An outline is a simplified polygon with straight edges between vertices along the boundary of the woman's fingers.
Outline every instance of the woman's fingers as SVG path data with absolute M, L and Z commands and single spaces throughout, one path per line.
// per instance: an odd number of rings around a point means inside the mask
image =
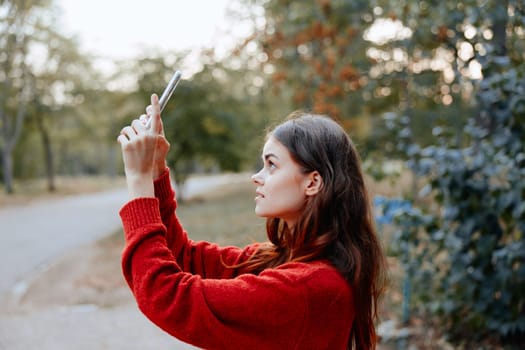
M 133 141 L 142 134 L 157 134 L 163 136 L 163 128 L 160 116 L 160 107 L 158 97 L 156 94 L 151 94 L 151 105 L 146 106 L 146 114 L 141 114 L 138 118 L 133 120 L 130 125 L 123 128 L 116 140 L 122 145 L 127 144 Z
M 131 126 L 127 126 L 123 128 L 120 133 L 121 136 L 125 136 L 128 140 L 132 140 L 136 138 L 137 136 L 136 130 L 132 127 Z
M 160 108 L 158 96 L 156 94 L 152 94 L 151 97 L 151 103 L 152 104 L 147 107 L 147 112 L 151 119 L 152 118 L 151 124 L 151 128 L 154 132 L 158 133 L 161 131 L 160 126 L 161 128 Z
M 122 134 L 120 134 L 117 138 L 117 140 L 121 146 L 124 146 L 128 144 L 129 143 L 129 139 L 126 136 Z
M 139 118 L 132 121 L 131 125 L 125 126 L 121 131 L 117 139 L 121 144 L 128 143 L 136 139 L 139 135 L 139 133 L 144 133 L 142 132 L 147 131 L 146 127 L 143 122 Z
M 146 107 L 146 113 L 148 117 L 152 117 L 154 114 L 154 109 L 153 104 L 152 106 L 151 104 Z
M 140 120 L 140 118 L 132 121 L 131 126 L 137 134 L 141 132 L 147 131 L 146 124 Z

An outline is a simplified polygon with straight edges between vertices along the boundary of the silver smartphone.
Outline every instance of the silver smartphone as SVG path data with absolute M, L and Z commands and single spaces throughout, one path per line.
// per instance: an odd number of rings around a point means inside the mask
M 177 70 L 173 75 L 162 94 L 159 100 L 160 110 L 162 112 L 168 101 L 173 93 L 179 82 L 181 78 L 182 73 L 181 72 Z M 147 121 L 145 126 L 148 128 L 150 127 L 152 118 L 149 118 Z

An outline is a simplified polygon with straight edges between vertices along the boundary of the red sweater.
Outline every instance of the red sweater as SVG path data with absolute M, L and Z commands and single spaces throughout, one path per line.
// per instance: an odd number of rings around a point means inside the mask
M 126 244 L 122 258 L 123 272 L 141 310 L 151 321 L 168 333 L 183 341 L 205 349 L 316 349 L 346 349 L 350 331 L 355 314 L 351 289 L 340 273 L 325 260 L 307 263 L 287 263 L 275 268 L 265 270 L 258 275 L 237 273 L 236 269 L 225 267 L 223 263 L 230 266 L 246 260 L 256 246 L 249 246 L 244 249 L 233 247 L 222 247 L 206 242 L 195 242 L 190 240 L 175 215 L 176 202 L 169 178 L 169 171 L 155 182 L 155 198 L 141 198 L 130 201 L 120 211 L 126 239 Z

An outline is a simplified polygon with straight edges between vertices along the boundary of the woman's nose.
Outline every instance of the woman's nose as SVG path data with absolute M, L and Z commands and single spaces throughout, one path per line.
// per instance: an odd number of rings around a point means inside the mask
M 263 182 L 261 174 L 262 170 L 256 173 L 251 176 L 251 179 L 253 183 L 258 185 L 262 185 Z

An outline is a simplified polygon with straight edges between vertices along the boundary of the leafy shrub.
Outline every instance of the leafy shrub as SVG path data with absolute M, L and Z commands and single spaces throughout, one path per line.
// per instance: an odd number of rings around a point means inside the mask
M 509 346 L 523 344 L 525 337 L 525 70 L 525 64 L 513 65 L 505 58 L 496 56 L 484 63 L 486 77 L 480 82 L 477 98 L 480 112 L 469 119 L 463 130 L 467 138 L 466 144 L 460 147 L 450 146 L 448 131 L 440 127 L 433 130 L 436 137 L 434 145 L 422 148 L 412 143 L 408 118 L 397 118 L 401 148 L 411 156 L 408 166 L 426 182 L 415 205 L 424 197 L 427 204 L 420 209 L 402 210 L 395 215 L 399 230 L 396 239 L 406 270 L 410 272 L 414 287 L 413 293 L 422 301 L 426 312 L 433 314 L 448 333 L 451 339 L 464 342 L 495 341 Z

